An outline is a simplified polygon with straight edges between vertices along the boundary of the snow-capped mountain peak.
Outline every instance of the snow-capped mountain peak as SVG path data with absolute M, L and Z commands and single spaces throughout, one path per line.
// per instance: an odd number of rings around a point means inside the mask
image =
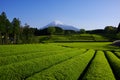
M 43 27 L 44 28 L 45 28 L 53 26 L 59 27 L 63 29 L 64 30 L 71 30 L 78 31 L 80 30 L 75 27 L 70 25 L 67 25 L 61 22 L 61 21 L 56 20 Z
M 56 20 L 52 22 L 51 23 L 51 24 L 58 25 L 65 25 L 60 21 Z

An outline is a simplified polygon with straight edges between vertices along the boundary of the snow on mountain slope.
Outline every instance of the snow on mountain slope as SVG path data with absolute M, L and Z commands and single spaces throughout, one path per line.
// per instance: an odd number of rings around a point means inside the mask
M 62 21 L 55 20 L 57 21 L 54 21 L 43 27 L 43 29 L 46 28 L 53 26 L 59 27 L 63 29 L 64 30 L 71 30 L 78 31 L 80 30 L 75 27 L 70 25 L 67 25 L 61 22 Z

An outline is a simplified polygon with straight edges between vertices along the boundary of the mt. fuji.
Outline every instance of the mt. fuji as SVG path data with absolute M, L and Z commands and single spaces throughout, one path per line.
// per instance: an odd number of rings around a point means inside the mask
M 43 27 L 44 28 L 42 29 L 47 28 L 51 26 L 59 27 L 63 29 L 64 30 L 71 30 L 78 31 L 80 30 L 75 27 L 70 25 L 67 25 L 61 22 L 62 21 L 55 20 L 57 21 L 54 21 Z

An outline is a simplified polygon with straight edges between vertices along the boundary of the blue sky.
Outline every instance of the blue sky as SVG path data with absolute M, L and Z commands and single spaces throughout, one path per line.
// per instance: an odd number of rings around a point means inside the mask
M 6 11 L 7 16 L 10 20 L 11 22 L 14 17 L 21 19 L 21 23 L 23 26 L 26 22 L 27 23 L 32 27 L 35 27 L 40 28 L 55 20 L 58 20 L 64 23 L 65 24 L 67 24 L 75 26 L 78 28 L 83 28 L 87 30 L 96 29 L 102 29 L 106 26 L 118 26 L 118 25 L 120 21 L 120 0 L 0 0 L 0 13 L 4 11 L 5 13 Z

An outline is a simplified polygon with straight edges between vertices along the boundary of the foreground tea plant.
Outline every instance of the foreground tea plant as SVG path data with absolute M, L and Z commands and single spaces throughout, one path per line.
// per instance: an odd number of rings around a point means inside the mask
M 77 80 L 82 73 L 84 69 L 85 69 L 89 62 L 92 58 L 94 55 L 95 51 L 93 50 L 88 50 L 87 52 L 83 54 L 68 60 L 52 67 L 43 71 L 39 73 L 37 73 L 34 75 L 28 78 L 27 80 Z
M 50 66 L 58 64 L 73 57 L 84 53 L 86 50 L 84 49 L 80 49 L 82 50 L 78 50 L 69 52 L 68 51 L 64 52 L 64 55 L 63 53 L 54 55 L 47 56 L 39 58 L 32 59 L 27 61 L 23 61 L 18 63 L 15 63 L 8 65 L 0 67 L 0 80 L 18 80 L 25 79 L 25 78 L 30 76 L 47 68 L 52 67 Z
M 107 51 L 106 54 L 106 56 L 112 68 L 115 75 L 118 80 L 120 79 L 120 59 L 115 55 L 113 55 L 115 54 L 109 51 Z
M 92 61 L 89 67 L 88 68 L 87 72 L 85 74 L 82 80 L 115 80 L 114 76 L 111 69 L 109 64 L 105 56 L 103 51 L 97 51 L 97 52 L 94 59 Z

